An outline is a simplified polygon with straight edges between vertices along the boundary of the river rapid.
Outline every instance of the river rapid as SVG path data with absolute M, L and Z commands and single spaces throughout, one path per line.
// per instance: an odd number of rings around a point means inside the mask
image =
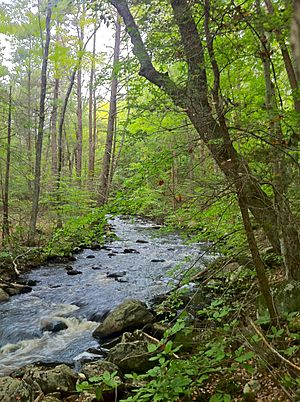
M 146 302 L 170 289 L 171 284 L 170 270 L 186 269 L 201 256 L 207 247 L 207 243 L 187 245 L 178 234 L 161 234 L 155 224 L 136 219 L 115 218 L 110 221 L 117 238 L 98 251 L 86 249 L 76 256 L 76 261 L 71 263 L 72 269 L 82 273 L 75 275 L 69 275 L 65 264 L 55 264 L 38 268 L 23 276 L 22 279 L 38 281 L 32 292 L 12 297 L 9 301 L 0 304 L 0 375 L 5 375 L 17 368 L 33 362 L 63 362 L 75 364 L 80 360 L 82 353 L 90 349 L 99 347 L 98 342 L 92 337 L 92 333 L 106 313 L 126 299 L 135 298 Z M 42 330 L 44 323 L 57 320 L 66 324 L 67 329 L 54 333 Z M 203 265 L 215 256 L 206 254 L 197 264 Z

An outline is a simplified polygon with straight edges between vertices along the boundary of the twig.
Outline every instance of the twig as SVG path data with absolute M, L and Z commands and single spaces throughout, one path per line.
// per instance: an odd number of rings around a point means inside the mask
M 142 332 L 144 337 L 145 337 L 151 341 L 157 344 L 160 344 L 160 341 L 156 338 L 155 338 L 148 334 L 143 331 Z M 179 359 L 179 356 L 177 354 L 173 353 L 171 354 L 177 359 Z
M 289 367 L 295 371 L 300 375 L 300 367 L 296 365 L 289 360 L 287 359 L 278 352 L 266 339 L 262 333 L 252 320 L 252 319 L 248 317 L 247 320 L 256 333 L 261 339 L 264 345 L 275 355 Z
M 12 262 L 15 271 L 18 276 L 20 275 L 20 271 L 18 269 L 16 262 L 17 259 L 23 256 L 24 256 L 29 253 L 32 249 L 30 247 L 26 252 L 19 255 L 14 258 Z
M 41 402 L 44 398 L 44 393 L 42 392 L 40 393 L 39 394 L 35 399 L 34 402 Z

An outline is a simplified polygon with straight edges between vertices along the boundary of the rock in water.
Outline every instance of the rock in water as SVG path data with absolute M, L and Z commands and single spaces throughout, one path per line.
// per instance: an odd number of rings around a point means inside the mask
M 107 274 L 107 278 L 113 278 L 115 279 L 120 278 L 126 275 L 126 271 L 120 271 L 122 272 L 108 273 Z
M 25 382 L 21 380 L 15 378 L 7 377 L 2 377 L 0 380 L 0 402 L 10 402 L 14 401 L 25 402 L 33 402 L 34 400 L 31 387 Z
M 0 302 L 8 301 L 10 298 L 10 297 L 1 287 L 0 289 Z
M 69 270 L 71 271 L 67 271 L 67 274 L 71 276 L 73 276 L 78 275 L 83 273 L 81 271 L 73 270 Z
M 146 304 L 138 300 L 131 299 L 125 301 L 115 309 L 111 312 L 108 315 L 103 322 L 96 329 L 93 333 L 93 336 L 98 339 L 105 341 L 126 331 L 131 331 L 135 329 L 141 328 L 145 325 L 154 322 L 154 317 L 148 310 Z
M 123 253 L 126 254 L 134 253 L 136 254 L 140 254 L 139 251 L 135 250 L 137 249 L 127 248 L 129 249 L 124 249 Z
M 46 331 L 53 332 L 55 333 L 68 328 L 67 324 L 63 321 L 59 320 L 56 320 L 42 319 L 40 325 L 41 329 L 43 332 Z

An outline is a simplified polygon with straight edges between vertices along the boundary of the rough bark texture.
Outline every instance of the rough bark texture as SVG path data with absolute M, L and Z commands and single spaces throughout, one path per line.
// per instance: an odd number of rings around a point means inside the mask
M 291 41 L 293 54 L 296 64 L 296 66 L 298 74 L 300 73 L 300 0 L 294 0 L 293 5 L 294 3 L 294 9 L 292 18 L 291 31 Z
M 111 85 L 110 103 L 109 112 L 107 132 L 105 150 L 103 159 L 101 176 L 100 181 L 100 187 L 98 203 L 102 205 L 106 203 L 109 191 L 109 180 L 111 165 L 113 146 L 113 140 L 115 129 L 115 125 L 117 110 L 117 96 L 118 80 L 115 71 L 115 69 L 119 61 L 120 55 L 120 44 L 121 26 L 119 21 L 119 17 L 117 15 L 116 22 L 116 26 L 115 41 L 114 50 L 113 73 L 113 77 Z
M 290 279 L 300 280 L 300 248 L 299 235 L 294 220 L 290 218 L 292 216 L 286 196 L 290 179 L 287 168 L 286 159 L 286 155 L 281 145 L 284 141 L 280 120 L 277 119 L 278 111 L 275 89 L 272 79 L 270 52 L 270 45 L 262 26 L 260 30 L 261 40 L 261 47 L 262 49 L 261 56 L 264 69 L 265 89 L 265 102 L 269 120 L 269 136 L 275 140 L 277 145 L 273 146 L 273 174 L 274 202 L 274 207 L 277 214 L 277 226 L 279 235 L 281 251 L 285 268 L 287 278 Z M 274 13 L 273 6 L 269 0 L 264 0 L 268 6 L 269 12 Z M 257 8 L 259 14 L 260 8 L 259 1 L 257 1 Z
M 50 26 L 52 10 L 51 7 L 52 2 L 50 0 L 47 7 L 46 22 L 46 35 L 44 47 L 43 52 L 43 56 L 41 74 L 41 90 L 40 95 L 39 118 L 38 132 L 37 136 L 36 147 L 35 172 L 34 185 L 34 189 L 30 224 L 29 242 L 33 241 L 36 231 L 36 226 L 38 213 L 39 199 L 40 193 L 41 171 L 42 149 L 44 129 L 45 111 L 45 103 L 47 83 L 47 70 L 49 49 L 50 39 Z

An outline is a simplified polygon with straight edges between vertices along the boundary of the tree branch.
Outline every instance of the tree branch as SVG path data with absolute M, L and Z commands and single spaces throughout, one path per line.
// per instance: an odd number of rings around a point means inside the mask
M 168 75 L 157 71 L 153 65 L 151 58 L 147 51 L 138 28 L 128 6 L 127 0 L 110 0 L 110 2 L 117 10 L 122 17 L 126 26 L 126 30 L 130 37 L 133 45 L 133 52 L 140 64 L 140 69 L 139 74 L 166 92 L 172 99 L 177 106 L 184 108 L 186 108 L 186 91 L 180 88 L 170 79 Z

